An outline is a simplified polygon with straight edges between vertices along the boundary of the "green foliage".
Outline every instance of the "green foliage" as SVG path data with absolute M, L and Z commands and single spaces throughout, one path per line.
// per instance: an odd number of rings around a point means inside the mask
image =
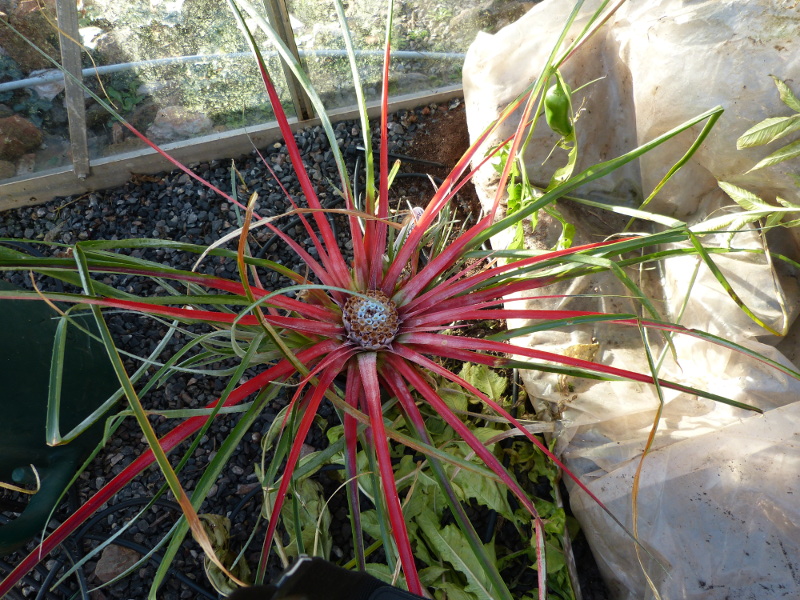
M 290 490 L 291 500 L 285 504 L 281 512 L 280 518 L 288 537 L 288 544 L 280 546 L 283 556 L 294 558 L 303 554 L 329 559 L 332 546 L 331 527 L 331 516 L 321 485 L 312 478 L 321 465 L 318 453 L 311 453 L 301 460 Z M 262 449 L 265 456 L 264 460 L 269 466 L 265 469 L 256 466 L 257 477 L 268 486 L 275 480 L 277 467 L 286 451 L 286 437 L 280 438 L 281 427 L 286 414 L 285 410 L 278 415 L 261 441 Z M 265 497 L 264 508 L 264 517 L 269 519 L 275 499 L 275 487 L 271 486 Z M 274 453 L 273 457 L 267 460 L 267 453 Z M 324 427 L 325 423 L 321 418 L 318 423 Z
M 411 40 L 418 41 L 423 40 L 426 38 L 430 37 L 430 32 L 426 29 L 412 29 L 406 32 L 406 37 Z
M 771 76 L 776 84 L 781 101 L 798 114 L 782 117 L 770 117 L 753 126 L 743 134 L 737 141 L 737 148 L 741 149 L 769 144 L 783 137 L 800 130 L 800 101 L 786 83 L 775 76 Z M 764 158 L 751 168 L 748 172 L 777 164 L 796 157 L 800 155 L 800 139 L 786 145 Z
M 131 81 L 124 87 L 119 88 L 106 85 L 105 90 L 109 100 L 119 112 L 126 114 L 130 112 L 135 106 L 143 101 L 145 97 L 137 93 L 138 88 L 135 82 Z
M 394 466 L 395 479 L 399 491 L 404 494 L 403 510 L 415 556 L 425 566 L 419 571 L 422 582 L 438 599 L 491 600 L 502 596 L 487 575 L 487 566 L 472 548 L 467 533 L 452 518 L 445 491 L 429 458 L 406 451 L 400 455 Z M 496 511 L 500 522 L 517 529 L 520 547 L 506 549 L 493 539 L 482 545 L 485 555 L 502 571 L 507 583 L 537 565 L 535 539 L 531 531 L 533 520 L 529 512 L 511 506 L 506 485 L 481 473 L 446 463 L 444 471 L 458 502 L 486 516 Z M 491 440 L 508 429 L 509 425 L 486 422 L 479 415 L 463 418 L 474 434 L 498 454 L 507 457 L 510 472 L 523 475 L 522 486 L 530 490 L 546 481 L 552 490 L 558 485 L 559 472 L 541 451 L 525 441 L 514 442 L 503 448 Z M 537 498 L 534 503 L 545 523 L 548 586 L 557 598 L 573 598 L 562 542 L 564 538 L 567 522 L 564 511 L 549 498 Z M 496 400 L 502 401 L 509 385 L 508 380 L 482 365 L 465 363 L 460 373 L 468 382 Z M 444 426 L 431 429 L 432 443 L 454 460 L 481 465 L 464 442 L 460 441 L 451 428 Z M 373 539 L 372 552 L 382 545 L 382 518 L 378 510 L 372 508 L 361 512 L 361 528 Z M 478 402 L 462 390 L 455 391 L 449 382 L 436 379 L 436 389 L 449 404 L 462 411 Z M 318 489 L 305 484 L 311 481 L 304 476 L 293 492 L 300 506 L 318 505 L 322 501 Z M 377 491 L 367 469 L 369 461 L 363 449 L 358 454 L 360 489 L 370 498 L 376 498 Z M 393 582 L 390 565 L 367 562 L 367 571 L 388 582 Z M 412 431 L 396 407 L 386 412 L 386 418 L 396 424 L 396 431 L 408 433 Z M 302 537 L 307 545 L 310 531 L 317 527 L 312 511 L 308 511 Z M 292 512 L 286 507 L 281 514 L 282 524 L 288 532 L 296 526 Z M 343 426 L 334 426 L 328 432 L 329 441 L 334 447 L 342 440 Z M 331 464 L 342 464 L 344 455 L 336 453 L 328 459 Z M 436 416 L 431 414 L 428 419 L 435 422 Z
M 521 159 L 513 162 L 507 188 L 507 202 L 506 215 L 512 217 L 526 210 L 542 197 L 542 193 L 528 180 L 526 170 L 518 165 Z M 540 210 L 555 219 L 563 226 L 557 242 L 553 249 L 557 250 L 572 247 L 575 233 L 575 227 L 565 219 L 554 205 L 543 206 Z M 528 224 L 531 230 L 535 230 L 539 220 L 539 212 L 532 212 L 526 220 L 518 219 L 512 226 L 514 233 L 512 240 L 507 246 L 508 250 L 523 250 L 525 246 L 525 225 Z M 569 178 L 577 158 L 577 145 L 573 143 L 575 136 L 574 132 L 567 138 L 562 138 L 558 144 L 569 151 L 567 164 L 555 172 L 551 186 Z M 497 172 L 501 173 L 505 164 L 509 159 L 509 146 L 507 145 L 498 152 L 499 160 L 492 164 Z
M 709 225 L 708 230 L 730 230 L 729 243 L 736 231 L 740 230 L 752 223 L 763 222 L 763 226 L 767 229 L 779 226 L 784 227 L 795 227 L 800 225 L 800 218 L 792 218 L 788 220 L 783 220 L 789 215 L 797 215 L 800 211 L 800 205 L 791 202 L 778 197 L 774 200 L 780 204 L 779 208 L 773 205 L 747 190 L 727 182 L 718 182 L 719 187 L 742 208 L 744 212 L 738 212 L 722 217 L 715 218 Z
M 544 210 L 564 225 L 558 247 L 572 244 L 571 226 L 559 214 L 554 203 L 582 185 L 606 175 L 693 126 L 707 121 L 685 159 L 689 158 L 722 111 L 717 107 L 629 152 L 573 175 L 577 152 L 570 88 L 560 78 L 558 52 L 570 26 L 568 21 L 553 53 L 525 99 L 525 123 L 544 108 L 543 86 L 555 75 L 557 86 L 549 105 L 551 127 L 560 129 L 558 144 L 569 156 L 544 190 L 534 188 L 517 159 L 524 153 L 525 131 L 501 152 L 500 172 L 512 160 L 507 216 L 492 224 L 493 214 L 456 239 L 429 240 L 442 271 L 419 266 L 419 254 L 431 248 L 423 238 L 450 201 L 450 187 L 466 170 L 457 168 L 449 185 L 440 188 L 406 243 L 392 253 L 374 252 L 375 242 L 384 243 L 387 203 L 371 201 L 370 215 L 351 215 L 350 232 L 357 260 L 345 261 L 308 178 L 304 179 L 302 207 L 312 209 L 317 227 L 305 225 L 325 264 L 307 260 L 308 268 L 326 285 L 317 285 L 292 272 L 297 285 L 274 293 L 251 287 L 248 269 L 257 267 L 286 275 L 286 268 L 248 255 L 249 211 L 237 253 L 214 248 L 213 255 L 237 260 L 241 282 L 179 272 L 117 253 L 119 249 L 165 247 L 205 254 L 207 250 L 166 241 L 88 242 L 75 245 L 76 266 L 65 259 L 10 260 L 6 268 L 37 271 L 83 287 L 84 294 L 62 294 L 58 299 L 81 303 L 92 297 L 96 321 L 104 324 L 99 307 L 135 311 L 182 323 L 204 322 L 222 337 L 203 339 L 207 353 L 171 357 L 144 387 L 142 394 L 177 370 L 197 369 L 212 363 L 217 353 L 242 359 L 219 402 L 208 405 L 206 414 L 233 407 L 261 389 L 198 483 L 189 505 L 165 453 L 195 432 L 198 445 L 208 425 L 189 419 L 174 427 L 167 442 L 158 442 L 120 359 L 116 364 L 131 407 L 188 519 L 200 505 L 212 482 L 264 405 L 266 392 L 288 383 L 296 394 L 264 438 L 264 448 L 273 452 L 256 472 L 266 491 L 264 514 L 270 522 L 255 581 L 263 580 L 272 540 L 281 559 L 304 552 L 330 553 L 328 500 L 312 476 L 322 464 L 345 464 L 349 474 L 343 477 L 357 541 L 363 528 L 373 539 L 364 553 L 357 543 L 353 566 L 366 562 L 366 570 L 390 581 L 399 563 L 410 586 L 421 592 L 416 564 L 426 565 L 421 574 L 437 598 L 513 598 L 502 575 L 545 565 L 549 588 L 562 599 L 571 597 L 562 547 L 566 518 L 549 493 L 530 501 L 543 479 L 554 489 L 559 473 L 543 456 L 549 450 L 517 422 L 515 431 L 527 440 L 504 446 L 513 418 L 503 407 L 506 384 L 485 366 L 464 365 L 461 381 L 436 360 L 475 360 L 508 367 L 504 354 L 531 357 L 532 349 L 484 339 L 439 335 L 468 307 L 480 322 L 482 308 L 498 305 L 524 281 L 531 291 L 555 277 L 565 279 L 604 270 L 622 274 L 620 255 L 637 254 L 626 266 L 661 258 L 648 247 L 697 237 L 681 222 L 667 234 L 590 244 L 574 251 L 520 266 L 515 273 L 471 262 L 483 241 L 505 228 L 513 228 L 522 248 L 522 220 Z M 378 349 L 357 344 L 345 334 L 349 326 L 342 318 L 343 299 L 385 287 L 408 322 L 424 319 Z M 597 365 L 569 368 L 561 355 L 538 354 L 524 366 L 567 375 L 654 383 L 653 376 Z M 482 543 L 464 510 L 495 511 L 525 544 L 505 549 L 498 540 Z M 344 425 L 329 431 L 329 448 L 302 458 L 302 445 L 323 399 L 331 400 Z M 165 295 L 141 299 L 115 290 L 91 277 L 121 270 L 162 281 Z M 340 189 L 349 192 L 348 176 L 320 98 L 303 72 L 267 25 L 261 25 L 309 92 L 329 137 L 342 179 Z M 572 313 L 536 325 L 542 329 L 636 316 Z M 150 593 L 154 594 L 188 528 L 183 526 L 173 536 Z M 86 517 L 115 493 L 107 486 L 79 510 Z M 277 66 L 278 58 L 267 69 L 240 9 L 230 3 L 265 71 Z M 707 392 L 665 381 L 659 384 L 723 402 L 727 400 Z M 264 76 L 281 125 L 290 128 L 268 77 Z M 288 133 L 285 141 L 302 176 L 302 156 Z M 17 582 L 38 558 L 31 556 L 14 571 Z M 203 535 L 224 556 L 225 536 Z M 309 291 L 314 301 L 288 299 L 286 292 Z M 144 461 L 124 471 L 128 481 L 147 465 Z M 373 507 L 361 511 L 357 486 Z M 739 194 L 755 211 L 761 210 L 758 200 Z M 116 350 L 107 330 L 103 339 L 110 354 Z M 488 405 L 494 409 L 492 421 L 479 414 Z M 342 4 L 338 4 L 343 31 L 348 29 Z M 519 509 L 509 500 L 509 489 L 525 509 Z M 351 51 L 352 74 L 359 78 L 355 57 Z M 345 375 L 346 392 L 333 383 Z M 54 534 L 46 542 L 51 550 L 59 541 Z M 240 1 L 250 21 L 259 19 Z M 468 153 L 462 165 L 475 155 L 477 144 Z M 249 379 L 243 373 L 252 366 L 256 374 Z M 646 323 L 676 331 L 678 326 Z M 465 279 L 472 288 L 458 290 Z
M 445 21 L 450 19 L 454 16 L 454 12 L 452 8 L 445 7 L 445 6 L 438 5 L 434 7 L 431 13 L 431 17 L 436 21 Z
M 706 229 L 713 231 L 730 230 L 729 244 L 735 232 L 751 224 L 761 222 L 766 230 L 775 227 L 794 227 L 800 225 L 800 218 L 796 217 L 800 209 L 800 205 L 779 197 L 774 200 L 781 206 L 775 206 L 750 191 L 728 182 L 721 181 L 717 184 L 743 211 L 715 218 L 706 223 Z M 798 114 L 785 117 L 770 117 L 752 127 L 737 139 L 737 149 L 767 145 L 790 134 L 800 130 L 800 101 L 785 82 L 771 75 L 776 85 L 781 101 Z M 800 139 L 777 150 L 757 163 L 749 172 L 800 156 Z M 795 217 L 786 219 L 791 215 Z
M 508 380 L 493 369 L 484 364 L 465 363 L 462 367 L 459 375 L 495 401 L 500 401 L 508 386 Z

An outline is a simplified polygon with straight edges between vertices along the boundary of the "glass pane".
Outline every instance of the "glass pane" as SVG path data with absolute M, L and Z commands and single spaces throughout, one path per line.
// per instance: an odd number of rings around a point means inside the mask
M 81 20 L 81 33 L 102 75 L 89 74 L 84 81 L 100 96 L 108 98 L 132 125 L 158 143 L 166 143 L 270 121 L 274 118 L 254 60 L 229 8 L 218 0 L 85 0 Z M 98 104 L 90 102 L 87 110 L 90 130 L 96 136 L 90 152 L 93 157 L 110 155 L 137 147 L 141 143 L 105 113 Z M 280 91 L 285 88 L 277 59 L 270 70 Z M 284 104 L 287 111 L 292 112 L 287 93 Z M 265 45 L 264 36 L 256 31 L 256 38 Z
M 498 0 L 488 3 L 484 0 L 438 0 L 434 2 L 409 0 L 396 2 L 393 19 L 393 58 L 390 75 L 390 91 L 393 96 L 427 91 L 460 83 L 464 55 L 479 30 L 493 32 L 524 14 L 527 4 L 516 0 Z M 315 86 L 329 108 L 351 105 L 355 102 L 342 32 L 337 18 L 333 0 L 287 0 L 297 42 Z M 359 70 L 368 100 L 378 99 L 380 92 L 382 56 L 385 38 L 387 1 L 383 0 L 352 0 L 345 3 L 348 22 L 358 57 Z
M 67 130 L 67 114 L 63 102 L 63 78 L 47 57 L 60 62 L 58 35 L 51 23 L 55 23 L 55 9 L 38 7 L 36 2 L 12 3 L 8 10 L 8 22 L 42 50 L 41 54 L 5 25 L 0 26 L 0 181 L 18 175 L 22 176 L 69 163 L 69 140 Z M 38 78 L 38 85 L 28 85 L 28 79 Z M 51 81 L 42 82 L 48 75 Z
M 80 37 L 85 49 L 83 53 L 84 82 L 94 93 L 112 103 L 136 128 L 162 144 L 273 120 L 256 66 L 225 2 L 214 0 L 83 0 L 79 14 Z M 10 131 L 16 143 L 0 145 L 0 180 L 71 164 L 71 160 L 62 77 L 49 61 L 4 26 L 0 31 L 0 140 Z M 529 3 L 513 0 L 481 0 L 438 0 L 432 3 L 410 0 L 395 2 L 393 37 L 394 56 L 390 78 L 392 95 L 419 93 L 460 82 L 464 53 L 480 28 L 491 32 L 521 16 Z M 328 109 L 355 104 L 342 34 L 332 0 L 288 0 L 292 27 L 306 66 Z M 368 99 L 379 96 L 387 2 L 383 0 L 352 0 L 344 2 Z M 96 159 L 142 148 L 142 144 L 88 95 L 85 101 L 90 158 Z M 12 3 L 8 20 L 53 59 L 60 61 L 54 11 L 32 1 Z M 279 60 L 261 32 L 255 31 L 288 114 L 294 114 Z M 263 12 L 266 0 L 256 0 L 251 3 Z M 45 84 L 33 79 L 44 76 L 52 79 Z
M 274 118 L 254 60 L 227 4 L 219 0 L 84 0 L 78 16 L 83 53 L 84 83 L 93 92 L 112 105 L 132 125 L 158 143 L 163 144 L 270 121 Z M 9 130 L 23 141 L 10 149 L 0 143 L 0 179 L 71 164 L 62 74 L 50 62 L 5 26 L 0 29 L 0 97 L 0 134 Z M 87 93 L 85 101 L 90 158 L 95 159 L 143 148 L 143 144 Z M 60 62 L 54 11 L 39 8 L 36 2 L 24 2 L 25 8 L 9 15 L 12 23 L 51 57 Z M 278 60 L 272 52 L 270 70 L 288 113 L 294 114 Z M 43 71 L 54 80 L 42 86 L 31 80 Z M 257 31 L 256 38 L 268 49 L 265 36 Z

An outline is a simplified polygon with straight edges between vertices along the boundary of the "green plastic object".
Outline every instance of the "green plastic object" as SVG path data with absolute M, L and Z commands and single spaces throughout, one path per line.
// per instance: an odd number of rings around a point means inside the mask
M 35 466 L 42 486 L 31 498 L 26 508 L 16 519 L 0 527 L 0 557 L 8 554 L 42 532 L 52 509 L 69 482 L 102 437 L 102 420 L 67 444 L 55 447 L 46 444 L 46 418 L 49 378 L 55 333 L 58 321 L 56 312 L 43 302 L 24 300 L 0 300 L 0 424 L 0 481 L 18 485 L 35 480 L 30 464 Z M 60 417 L 60 432 L 69 432 L 116 391 L 119 385 L 104 346 L 73 326 L 69 326 L 65 352 Z M 97 330 L 93 317 L 80 317 L 87 330 Z M 10 284 L 0 281 L 0 290 L 16 289 Z

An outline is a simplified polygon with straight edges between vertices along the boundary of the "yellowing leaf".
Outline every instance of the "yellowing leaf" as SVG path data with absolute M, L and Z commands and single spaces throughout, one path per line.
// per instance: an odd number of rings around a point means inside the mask
M 762 168 L 774 165 L 796 157 L 800 155 L 800 140 L 797 140 L 774 152 L 763 159 L 748 171 L 749 172 Z
M 787 84 L 782 80 L 772 75 L 770 75 L 773 79 L 779 91 L 780 98 L 788 107 L 797 112 L 800 112 L 800 99 L 797 98 Z
M 764 145 L 790 134 L 800 129 L 800 115 L 794 115 L 785 117 L 774 117 L 768 118 L 756 124 L 739 137 L 737 141 L 737 149 L 740 149 Z
M 487 365 L 465 363 L 460 372 L 460 376 L 494 401 L 500 401 L 508 383 L 507 379 L 497 373 Z
M 726 182 L 719 181 L 718 184 L 720 188 L 738 204 L 746 210 L 750 211 L 763 210 L 769 211 L 774 208 L 759 197 L 747 190 Z
M 235 564 L 236 554 L 229 549 L 229 532 L 231 524 L 229 518 L 214 514 L 200 514 L 199 518 L 202 523 L 215 554 L 223 566 L 240 581 L 247 582 L 251 581 L 251 573 L 246 561 L 241 560 Z M 240 587 L 230 579 L 224 571 L 212 560 L 207 555 L 204 559 L 204 569 L 211 584 L 220 594 L 228 595 Z

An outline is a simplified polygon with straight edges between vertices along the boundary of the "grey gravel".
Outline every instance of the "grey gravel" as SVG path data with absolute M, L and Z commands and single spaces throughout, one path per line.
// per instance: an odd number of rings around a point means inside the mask
M 78 240 L 114 240 L 132 237 L 149 237 L 208 245 L 235 228 L 242 213 L 183 173 L 175 172 L 152 178 L 140 178 L 121 187 L 76 197 L 57 198 L 48 204 L 0 213 L 0 238 L 25 238 L 70 244 Z M 262 459 L 259 441 L 282 404 L 278 402 L 268 408 L 234 454 L 229 467 L 216 483 L 201 511 L 229 516 L 246 493 L 258 489 L 253 465 Z M 79 480 L 77 502 L 83 502 L 147 447 L 133 419 L 127 419 Z M 225 379 L 178 374 L 144 398 L 146 406 L 155 409 L 197 408 L 218 397 L 225 385 Z M 164 483 L 159 470 L 151 468 L 115 497 L 111 505 L 120 507 L 93 526 L 78 553 L 83 554 L 123 526 L 140 507 L 124 507 L 125 501 L 151 497 Z M 320 126 L 299 131 L 296 137 L 322 202 L 335 199 L 335 191 L 327 183 L 339 181 L 328 143 Z M 289 204 L 254 152 L 235 161 L 247 189 L 239 189 L 240 198 L 258 192 L 257 213 L 272 216 L 286 211 Z M 165 333 L 165 327 L 146 317 L 127 314 L 111 314 L 107 322 L 121 349 L 141 357 L 150 353 Z M 148 550 L 154 547 L 180 514 L 168 505 L 155 505 L 123 535 Z M 218 419 L 180 475 L 185 488 L 190 491 L 235 422 L 233 416 Z M 143 599 L 156 570 L 152 562 L 136 568 L 133 575 L 94 593 L 93 599 L 114 598 Z M 390 130 L 390 150 L 404 153 L 428 112 L 436 113 L 435 104 L 426 112 L 403 112 L 393 115 Z M 213 597 L 217 597 L 204 577 L 202 553 L 194 541 L 187 538 L 173 566 Z M 284 144 L 275 144 L 261 151 L 291 195 L 300 195 L 299 185 L 293 174 Z M 259 513 L 258 496 L 235 515 L 230 546 L 239 551 L 254 525 Z M 253 235 L 258 244 L 267 244 L 265 256 L 294 270 L 303 271 L 303 265 L 290 250 L 260 229 Z M 193 171 L 225 190 L 230 190 L 230 161 L 219 160 L 192 165 Z M 153 249 L 131 253 L 181 269 L 190 269 L 197 256 L 166 249 Z M 123 276 L 106 276 L 100 280 L 130 293 L 145 294 L 161 291 L 154 282 Z M 170 576 L 158 596 L 166 600 L 203 597 L 199 591 Z M 362 144 L 359 122 L 349 121 L 335 125 L 337 144 L 344 149 Z M 213 259 L 204 261 L 201 271 L 235 278 L 236 265 Z M 342 218 L 336 218 L 338 237 L 345 252 L 352 248 Z M 341 541 L 336 541 L 335 556 L 348 553 L 348 526 L 343 526 Z M 174 424 L 161 417 L 151 419 L 159 436 Z M 97 585 L 93 570 L 97 556 L 83 568 L 90 586 Z M 3 274 L 17 285 L 28 286 L 26 273 Z M 262 530 L 246 555 L 254 567 Z M 301 226 L 293 227 L 290 232 L 302 243 L 309 243 Z M 267 278 L 270 285 L 281 286 L 288 282 L 274 273 Z M 306 441 L 319 448 L 324 442 L 319 431 Z M 347 155 L 348 171 L 353 172 L 355 155 Z M 22 554 L 5 557 L 6 563 L 15 564 Z M 180 349 L 179 339 L 172 344 L 167 355 Z M 22 588 L 24 597 L 32 597 L 31 587 Z M 323 407 L 322 417 L 333 418 L 330 410 Z M 66 585 L 78 590 L 73 577 Z M 129 361 L 129 370 L 139 366 Z M 44 278 L 42 286 L 53 285 Z

